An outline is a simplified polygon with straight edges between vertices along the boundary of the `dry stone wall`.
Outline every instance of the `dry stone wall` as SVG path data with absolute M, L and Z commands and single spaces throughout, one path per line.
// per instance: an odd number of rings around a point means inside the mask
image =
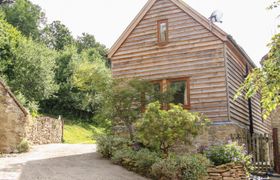
M 27 138 L 31 144 L 44 144 L 57 143 L 61 143 L 62 141 L 62 137 L 63 131 L 62 122 L 61 120 L 48 117 L 40 117 L 38 118 L 30 121 L 28 128 Z
M 48 117 L 42 117 L 35 119 L 30 117 L 28 111 L 20 104 L 12 93 L 4 83 L 0 79 L 0 153 L 10 153 L 17 152 L 17 147 L 23 139 L 27 139 L 32 144 L 60 143 L 62 139 L 62 121 L 57 119 L 53 119 Z
M 244 166 L 233 163 L 229 163 L 224 165 L 213 167 L 208 168 L 208 180 L 245 180 L 249 179 L 246 173 Z

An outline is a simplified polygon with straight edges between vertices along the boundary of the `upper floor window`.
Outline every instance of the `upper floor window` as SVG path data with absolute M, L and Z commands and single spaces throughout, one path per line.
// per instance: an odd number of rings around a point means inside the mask
M 168 20 L 159 20 L 158 23 L 158 43 L 161 44 L 166 44 L 168 41 Z

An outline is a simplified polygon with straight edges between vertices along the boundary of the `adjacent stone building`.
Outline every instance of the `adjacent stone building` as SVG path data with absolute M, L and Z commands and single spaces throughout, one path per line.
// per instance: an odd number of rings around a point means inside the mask
M 22 107 L 8 88 L 1 80 L 0 82 L 0 152 L 3 152 L 8 153 L 16 151 L 16 148 L 19 143 L 26 137 L 26 126 L 28 122 L 28 112 L 24 109 L 26 108 Z
M 10 153 L 17 152 L 17 147 L 23 139 L 27 139 L 30 144 L 42 144 L 57 143 L 61 143 L 63 134 L 63 124 L 61 120 L 48 117 L 44 117 L 32 118 L 29 114 L 27 110 L 19 103 L 13 94 L 5 84 L 0 80 L 0 153 Z

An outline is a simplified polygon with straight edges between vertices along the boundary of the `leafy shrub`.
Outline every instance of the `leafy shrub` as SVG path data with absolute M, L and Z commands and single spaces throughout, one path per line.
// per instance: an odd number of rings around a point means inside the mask
M 199 154 L 193 154 L 191 155 L 185 155 L 179 156 L 175 155 L 171 155 L 167 158 L 166 159 L 162 159 L 155 163 L 152 167 L 152 175 L 153 175 L 155 179 L 173 179 L 194 180 L 198 180 L 202 178 L 207 175 L 207 168 L 209 164 L 209 161 L 203 156 Z
M 182 142 L 187 142 L 191 143 L 191 140 L 201 132 L 207 123 L 207 119 L 198 113 L 191 112 L 184 110 L 181 106 L 170 104 L 170 108 L 168 111 L 162 110 L 160 102 L 156 102 L 148 105 L 148 106 L 143 118 L 137 122 L 137 136 L 140 141 L 145 145 L 151 148 L 162 151 L 163 153 L 168 154 L 170 149 L 177 143 Z
M 210 147 L 205 153 L 208 158 L 209 158 L 211 162 L 213 162 L 216 166 L 233 162 L 240 163 L 246 167 L 248 169 L 246 170 L 251 170 L 252 166 L 251 165 L 251 156 L 247 154 L 243 146 L 240 146 L 236 143 L 230 143 L 230 144 L 215 146 Z
M 130 141 L 127 139 L 119 137 L 111 136 L 112 135 L 107 136 L 105 135 L 106 136 L 101 136 L 97 138 L 98 150 L 103 156 L 103 157 L 107 158 L 111 158 L 114 152 L 114 151 L 128 147 L 130 145 Z
M 136 171 L 135 165 L 136 161 L 136 151 L 135 151 L 130 148 L 124 148 L 122 149 L 116 150 L 113 155 L 112 158 L 113 163 L 121 165 L 129 169 L 129 170 L 133 170 Z
M 152 165 L 160 159 L 159 154 L 155 152 L 153 152 L 147 149 L 142 149 L 138 151 L 135 151 L 130 148 L 125 148 L 123 149 L 118 150 L 113 154 L 112 161 L 115 163 L 123 166 L 130 170 L 132 170 L 144 175 L 149 176 L 147 175 L 151 174 L 151 169 Z
M 150 151 L 151 150 L 145 149 L 141 149 L 141 150 L 136 152 L 135 159 L 135 165 L 137 168 L 137 172 L 141 173 L 142 174 L 146 174 L 151 173 L 151 169 L 152 165 L 160 159 L 160 157 L 158 153 Z
M 28 152 L 30 148 L 29 145 L 29 141 L 28 143 L 27 139 L 23 139 L 17 147 L 17 149 L 19 153 Z

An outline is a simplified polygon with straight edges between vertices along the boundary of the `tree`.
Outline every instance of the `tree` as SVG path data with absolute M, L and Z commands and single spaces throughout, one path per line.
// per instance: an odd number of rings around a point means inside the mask
M 95 37 L 92 35 L 87 33 L 83 33 L 82 36 L 79 36 L 76 41 L 77 49 L 78 49 L 78 53 L 80 53 L 84 50 L 88 50 L 91 49 L 97 51 L 94 53 L 97 53 L 102 56 L 103 59 L 107 61 L 108 61 L 107 56 L 107 48 L 103 45 L 98 42 L 96 42 Z
M 41 42 L 42 41 L 50 48 L 57 50 L 63 50 L 65 47 L 70 45 L 73 44 L 74 40 L 69 29 L 63 24 L 59 21 L 55 21 L 50 24 L 49 24 L 42 30 L 40 38 L 41 38 Z
M 8 23 L 12 24 L 15 27 L 22 32 L 25 36 L 29 37 L 30 36 L 36 40 L 39 36 L 39 31 L 40 25 L 45 23 L 45 15 L 42 11 L 40 7 L 32 3 L 28 0 L 16 0 L 11 6 L 9 3 L 5 3 L 0 7 L 3 11 L 5 13 L 5 17 Z
M 203 128 L 209 122 L 201 114 L 185 110 L 179 105 L 170 104 L 170 109 L 166 111 L 161 109 L 161 105 L 159 102 L 155 102 L 148 105 L 146 112 L 144 114 L 142 119 L 137 122 L 137 136 L 142 143 L 150 148 L 154 148 L 161 151 L 166 155 L 168 155 L 169 151 L 176 143 L 183 142 L 187 142 L 191 143 L 191 140 L 200 133 Z
M 255 68 L 248 76 L 245 81 L 241 86 L 238 91 L 235 97 L 236 99 L 244 93 L 246 98 L 252 98 L 255 94 L 260 93 L 261 95 L 261 102 L 263 110 L 263 115 L 265 119 L 269 116 L 271 112 L 277 108 L 280 104 L 280 73 L 279 75 L 280 69 L 280 32 L 272 37 L 271 41 L 269 44 L 270 50 L 266 58 L 263 63 L 261 68 Z M 280 1 L 275 1 L 273 5 L 271 5 L 270 9 L 278 7 Z
M 10 69 L 10 73 L 8 75 L 9 84 L 14 92 L 20 92 L 30 101 L 38 101 L 46 99 L 50 97 L 57 90 L 57 86 L 54 80 L 55 58 L 55 52 L 49 49 L 45 46 L 39 43 L 34 43 L 31 39 L 27 39 L 23 38 L 23 39 L 18 45 L 15 51 L 15 56 L 13 60 L 12 69 Z

